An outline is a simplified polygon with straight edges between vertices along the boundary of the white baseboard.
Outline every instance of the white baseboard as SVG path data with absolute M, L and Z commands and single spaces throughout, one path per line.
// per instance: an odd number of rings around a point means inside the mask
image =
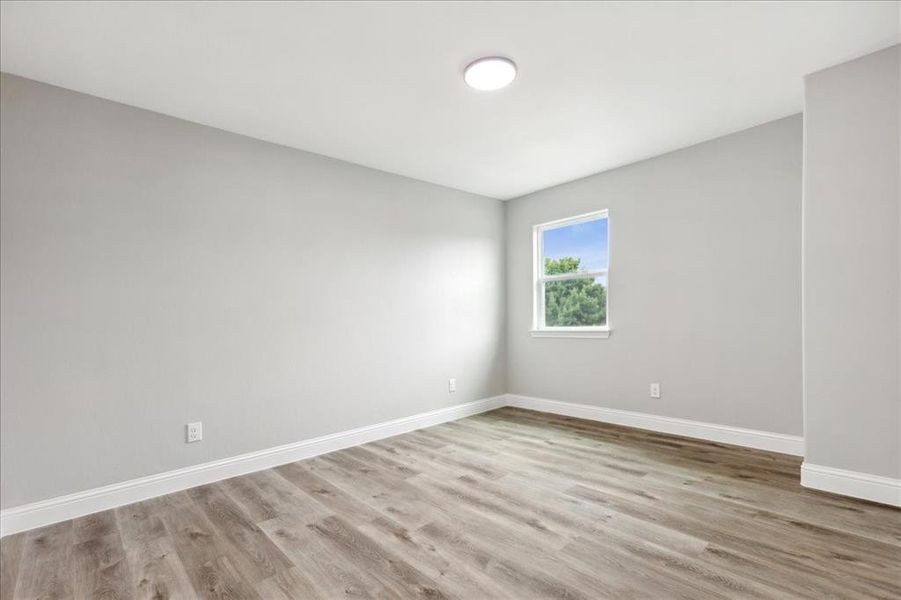
M 0 535 L 4 536 L 198 486 L 300 460 L 492 410 L 506 405 L 707 440 L 802 456 L 805 442 L 800 437 L 688 420 L 510 394 L 506 394 L 355 429 L 123 482 L 0 511 Z M 812 484 L 808 486 L 869 499 L 875 497 L 842 491 L 842 486 L 823 487 Z M 823 477 L 823 468 L 810 465 L 818 470 L 814 477 Z M 895 497 L 897 502 L 898 490 L 895 481 Z M 878 497 L 883 498 L 887 494 L 883 490 Z
M 37 502 L 0 511 L 0 536 L 35 528 L 198 486 L 354 446 L 499 408 L 506 404 L 506 397 L 502 395 L 350 430 L 154 475 Z
M 0 535 L 4 536 L 132 503 L 331 452 L 477 414 L 505 406 L 511 406 L 683 436 L 800 456 L 804 454 L 803 437 L 714 424 L 689 420 L 511 394 L 506 394 L 276 447 L 41 501 L 0 511 Z M 901 507 L 901 480 L 806 463 L 801 466 L 801 484 L 805 487 Z
M 804 456 L 804 441 L 802 437 L 676 418 L 582 404 L 571 403 L 513 394 L 507 394 L 507 404 L 511 406 L 579 418 L 717 442 L 800 456 Z
M 801 485 L 809 488 L 881 503 L 901 508 L 901 479 L 896 479 L 818 465 L 804 462 L 801 467 Z

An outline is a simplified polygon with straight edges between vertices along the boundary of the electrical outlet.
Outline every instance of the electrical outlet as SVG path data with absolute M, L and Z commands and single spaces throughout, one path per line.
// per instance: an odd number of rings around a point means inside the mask
M 197 442 L 202 440 L 203 433 L 202 432 L 202 422 L 195 422 L 187 424 L 186 429 L 186 442 L 189 443 Z
M 659 383 L 650 383 L 650 397 L 659 399 L 661 396 L 661 388 Z
M 448 381 L 448 392 L 453 394 L 456 390 L 456 379 L 451 377 Z

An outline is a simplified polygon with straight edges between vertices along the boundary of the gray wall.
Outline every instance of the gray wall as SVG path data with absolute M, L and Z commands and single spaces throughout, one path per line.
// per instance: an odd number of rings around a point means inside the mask
M 705 143 L 510 201 L 507 206 L 508 390 L 513 393 L 789 434 L 802 433 L 801 373 L 800 220 L 802 141 L 802 117 L 796 115 Z M 610 323 L 613 330 L 610 339 L 550 339 L 529 337 L 532 301 L 531 228 L 535 224 L 605 208 L 610 210 Z M 662 399 L 649 399 L 649 382 L 661 382 Z
M 901 259 L 899 255 L 899 146 L 899 45 L 808 76 L 805 87 L 805 188 L 803 208 L 804 238 L 804 369 L 806 462 L 895 478 L 901 476 L 899 357 L 899 332 Z
M 0 307 L 2 508 L 499 394 L 505 391 L 503 206 L 500 202 L 265 143 L 3 74 L 0 134 L 0 224 Z M 202 419 L 206 438 L 199 444 L 184 444 L 184 424 Z M 457 377 L 458 392 L 447 394 L 447 378 Z

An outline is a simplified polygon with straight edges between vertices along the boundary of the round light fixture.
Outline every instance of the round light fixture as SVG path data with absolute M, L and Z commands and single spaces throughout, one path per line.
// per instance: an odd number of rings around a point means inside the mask
M 491 91 L 503 88 L 511 83 L 516 78 L 516 66 L 514 62 L 506 58 L 500 57 L 484 57 L 469 64 L 464 71 L 464 79 L 468 86 L 474 89 L 482 91 Z

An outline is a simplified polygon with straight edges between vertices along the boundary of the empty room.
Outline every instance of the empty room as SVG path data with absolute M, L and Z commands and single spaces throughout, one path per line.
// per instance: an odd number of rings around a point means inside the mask
M 672 2 L 529 2 L 3 1 L 0 14 L 0 600 L 41 599 L 685 599 L 900 599 L 901 595 L 901 5 L 898 1 Z

